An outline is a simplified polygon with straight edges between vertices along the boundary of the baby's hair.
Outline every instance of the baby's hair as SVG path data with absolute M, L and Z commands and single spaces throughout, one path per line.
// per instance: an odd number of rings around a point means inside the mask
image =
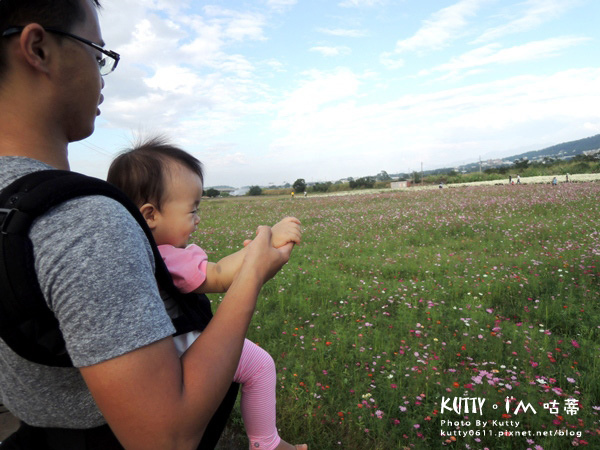
M 120 189 L 139 207 L 147 203 L 151 203 L 160 210 L 162 202 L 165 198 L 167 183 L 167 177 L 172 175 L 173 165 L 180 165 L 192 171 L 203 181 L 203 172 L 202 165 L 198 159 L 181 149 L 170 144 L 164 136 L 156 136 L 139 142 L 131 148 L 123 151 L 114 159 L 109 169 L 107 181 Z

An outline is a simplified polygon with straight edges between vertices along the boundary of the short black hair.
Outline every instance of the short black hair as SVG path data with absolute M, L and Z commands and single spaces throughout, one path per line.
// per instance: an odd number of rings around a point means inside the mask
M 85 11 L 83 7 L 83 1 L 89 0 L 0 0 L 0 34 L 7 29 L 13 26 L 25 26 L 31 23 L 37 23 L 45 27 L 50 27 L 65 31 L 70 31 L 76 23 L 81 22 L 85 20 Z M 0 38 L 0 77 L 6 69 L 4 42 L 5 38 Z M 100 0 L 91 0 L 96 8 L 101 8 Z
M 149 202 L 160 210 L 162 202 L 165 200 L 166 182 L 174 163 L 193 171 L 203 183 L 203 171 L 201 162 L 189 153 L 169 143 L 165 136 L 155 136 L 138 143 L 131 148 L 123 151 L 113 160 L 108 172 L 107 181 L 120 189 L 139 207 Z

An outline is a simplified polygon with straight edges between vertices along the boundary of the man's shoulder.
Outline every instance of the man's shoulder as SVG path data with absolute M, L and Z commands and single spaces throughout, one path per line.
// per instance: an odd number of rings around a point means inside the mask
M 111 223 L 128 223 L 132 224 L 136 221 L 121 203 L 104 195 L 94 195 L 78 196 L 52 208 L 49 212 L 42 216 L 46 218 L 52 218 L 53 222 L 57 224 L 61 222 L 61 217 L 68 221 L 73 216 L 77 217 L 83 225 L 87 218 L 92 218 L 91 223 L 107 225 Z M 31 173 L 47 170 L 54 170 L 51 166 L 35 159 L 13 156 L 0 156 L 0 190 L 20 178 Z
M 31 158 L 12 156 L 0 156 L 0 189 L 2 189 L 14 181 L 23 176 L 33 172 L 52 169 L 52 167 L 40 161 Z
M 125 206 L 115 199 L 99 194 L 94 194 L 75 197 L 57 205 L 36 219 L 32 227 L 32 235 L 37 234 L 42 230 L 42 235 L 53 235 L 55 240 L 64 234 L 64 239 L 76 241 L 82 239 L 96 241 L 118 242 L 122 245 L 136 245 L 141 240 L 147 247 L 149 244 L 141 227 Z

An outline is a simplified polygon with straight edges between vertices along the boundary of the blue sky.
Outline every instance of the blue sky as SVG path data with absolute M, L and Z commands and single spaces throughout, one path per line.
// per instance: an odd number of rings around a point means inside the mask
M 390 173 L 447 167 L 482 159 L 506 156 L 600 133 L 600 1 L 594 0 L 339 0 L 178 1 L 166 0 L 104 0 L 100 20 L 107 47 L 122 54 L 118 69 L 106 78 L 105 98 L 93 137 L 70 146 L 72 169 L 104 179 L 112 157 L 138 137 L 161 133 L 200 159 L 206 167 L 206 186 L 293 183 L 298 177 L 315 182 L 372 175 L 384 170 Z

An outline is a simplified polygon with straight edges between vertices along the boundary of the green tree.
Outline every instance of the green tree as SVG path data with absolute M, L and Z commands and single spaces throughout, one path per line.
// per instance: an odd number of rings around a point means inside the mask
M 383 170 L 376 176 L 376 180 L 379 181 L 390 181 L 391 179 L 391 178 L 388 173 L 384 170 Z
M 558 161 L 557 159 L 549 156 L 545 156 L 544 158 L 543 156 L 542 164 L 549 166 L 553 165 L 554 164 Z
M 360 188 L 373 188 L 375 183 L 375 178 L 373 177 L 362 177 L 355 180 L 350 180 L 349 185 L 351 189 Z
M 220 191 L 216 189 L 212 188 L 210 188 L 204 193 L 210 198 L 218 197 L 220 195 Z
M 328 181 L 329 182 L 323 182 L 325 183 L 318 182 L 313 185 L 312 188 L 314 192 L 327 192 L 332 184 L 332 183 Z
M 571 161 L 588 162 L 595 162 L 600 161 L 600 152 L 595 152 L 597 153 L 581 154 L 577 155 L 571 159 Z
M 254 196 L 258 196 L 262 195 L 262 189 L 258 186 L 251 186 L 249 189 L 248 194 L 246 195 Z
M 515 169 L 521 169 L 521 170 L 525 169 L 529 167 L 530 161 L 526 158 L 523 158 L 515 160 L 513 164 Z
M 301 179 L 297 179 L 293 184 L 293 188 L 296 194 L 297 193 L 301 193 L 305 191 L 306 189 L 306 183 L 304 179 L 300 178 Z

